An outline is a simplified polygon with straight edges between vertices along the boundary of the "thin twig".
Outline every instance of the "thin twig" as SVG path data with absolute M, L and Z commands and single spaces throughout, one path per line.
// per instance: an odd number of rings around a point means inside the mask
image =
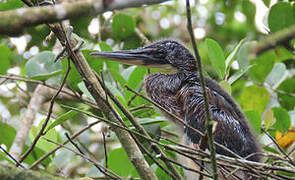
M 206 91 L 206 87 L 205 83 L 202 69 L 201 58 L 198 51 L 196 41 L 195 43 L 195 38 L 192 27 L 191 13 L 190 4 L 189 0 L 186 0 L 187 20 L 187 28 L 189 32 L 191 39 L 197 63 L 200 79 L 201 87 L 202 85 L 204 103 L 205 105 L 206 118 L 206 122 L 205 124 L 208 137 L 208 144 L 211 154 L 211 159 L 213 174 L 213 179 L 216 180 L 218 179 L 217 167 L 216 160 L 216 149 L 214 144 L 213 131 L 212 132 L 213 126 L 213 122 L 211 119 L 209 108 L 209 104 L 207 95 Z
M 210 160 L 206 158 L 211 156 L 206 152 L 183 145 L 174 142 L 172 143 L 177 144 L 179 147 L 168 145 L 161 143 L 152 139 L 150 139 L 143 135 L 137 132 L 121 126 L 116 124 L 111 124 L 114 122 L 107 122 L 109 121 L 103 118 L 99 117 L 98 117 L 87 112 L 74 108 L 72 108 L 72 110 L 76 110 L 81 113 L 84 113 L 89 116 L 92 117 L 100 119 L 100 121 L 104 121 L 112 125 L 112 126 L 116 126 L 129 132 L 144 138 L 148 141 L 152 142 L 164 147 L 165 149 L 176 152 L 177 153 L 194 160 L 202 162 L 203 161 L 208 163 L 211 161 Z M 280 171 L 290 173 L 295 173 L 295 171 L 289 168 L 287 168 L 261 163 L 250 161 L 248 161 L 244 159 L 237 159 L 225 156 L 219 155 L 217 159 L 217 161 L 219 165 L 224 166 L 232 168 L 236 168 L 236 166 L 241 167 L 242 172 L 243 171 L 249 171 L 249 169 L 245 169 L 245 164 L 253 166 L 253 170 L 263 174 L 264 175 L 270 177 L 274 177 L 277 179 L 279 178 L 275 175 L 269 175 L 263 171 L 267 170 Z M 55 152 L 58 148 L 56 148 Z M 74 138 L 73 136 L 72 139 Z M 199 158 L 202 157 L 204 158 Z
M 145 148 L 144 145 L 143 145 L 136 139 L 137 142 L 140 147 L 143 151 L 145 153 L 152 159 L 154 163 L 168 175 L 173 179 L 180 179 L 177 177 L 165 168 L 152 154 L 152 153 Z
M 295 147 L 286 155 L 290 156 L 293 155 L 291 154 L 295 152 Z
M 0 85 L 4 84 L 8 79 L 4 79 L 1 83 L 0 81 Z
M 132 111 L 137 111 L 143 109 L 154 109 L 152 108 L 154 107 L 150 106 L 144 104 L 136 107 L 134 107 L 129 109 L 129 111 L 134 112 Z
M 75 146 L 75 147 L 81 154 L 85 155 L 85 153 L 80 149 L 78 145 L 74 142 L 73 141 L 70 137 L 68 133 L 65 133 L 65 135 L 71 144 Z
M 149 141 L 160 145 L 164 147 L 164 148 L 168 148 L 168 149 L 176 152 L 185 156 L 189 158 L 191 158 L 195 160 L 202 161 L 209 163 L 211 161 L 205 161 L 204 159 L 200 158 L 196 159 L 196 157 L 192 156 L 190 156 L 194 154 L 201 157 L 205 155 L 206 156 L 210 157 L 209 155 L 200 150 L 197 150 L 184 145 L 177 144 L 178 145 L 186 149 L 187 149 L 185 152 L 189 153 L 190 155 L 185 154 L 180 151 L 175 149 L 176 148 L 171 148 L 171 146 L 168 146 L 164 144 L 158 142 L 143 135 L 135 131 L 133 131 L 125 127 L 119 126 L 121 125 L 112 124 L 112 122 L 106 122 L 109 123 L 111 125 L 116 126 L 119 128 L 121 128 L 129 132 L 144 138 Z M 97 117 L 86 112 L 83 112 L 86 114 L 90 116 L 95 118 L 95 117 L 100 119 L 103 121 L 105 121 L 105 119 L 98 117 Z M 248 163 L 250 161 L 245 161 L 245 163 L 242 164 L 242 167 L 245 167 L 245 164 L 253 165 Z M 233 165 L 230 163 L 225 166 L 227 166 L 231 167 Z M 245 159 L 239 159 L 243 161 L 239 161 L 240 163 L 244 162 L 244 160 Z M 84 113 L 80 111 L 82 110 L 76 110 L 82 113 Z M 176 142 L 172 142 L 174 143 L 176 144 Z M 71 109 L 74 110 L 74 109 L 75 108 Z M 201 153 L 203 154 L 198 154 Z M 189 149 L 189 152 L 188 150 Z
M 89 113 L 72 107 L 68 107 L 69 109 L 77 111 L 81 113 L 83 113 L 91 117 L 99 119 L 102 121 L 107 123 L 111 125 L 125 130 L 132 134 L 139 136 L 146 139 L 148 141 L 152 143 L 156 143 L 157 144 L 166 147 L 164 148 L 168 148 L 168 146 L 164 144 L 158 142 L 158 141 L 151 139 L 151 138 L 144 135 L 143 134 L 136 131 L 130 130 L 130 129 L 120 125 L 114 123 L 105 119 L 94 115 Z M 157 160 L 153 159 L 153 156 L 150 156 L 154 161 L 157 164 L 159 164 Z M 144 150 L 145 150 L 141 144 L 139 144 L 140 147 Z M 182 145 L 185 148 L 191 148 L 189 147 Z M 164 173 L 166 170 L 164 167 L 163 169 Z M 170 150 L 174 148 L 169 147 Z M 149 155 L 147 150 L 146 153 L 148 155 Z M 160 168 L 163 168 L 161 167 L 163 166 L 159 165 Z M 192 151 L 195 149 L 191 149 Z M 168 159 L 167 156 L 166 159 Z M 170 173 L 168 172 L 167 172 L 168 174 Z
M 175 121 L 181 125 L 185 126 L 186 128 L 191 129 L 195 133 L 202 137 L 204 137 L 204 134 L 200 131 L 194 128 L 190 125 L 186 123 L 181 119 L 174 114 L 169 111 L 154 101 L 147 97 L 137 92 L 131 88 L 129 86 L 125 85 L 126 89 L 131 92 L 153 104 L 153 105 L 162 111 L 166 113 L 170 116 L 175 119 Z M 223 145 L 216 142 L 214 142 L 215 145 L 221 148 L 235 157 L 242 159 L 245 159 L 240 156 Z
M 109 172 L 108 176 L 112 178 L 113 179 L 118 179 L 123 180 L 123 178 L 122 178 L 115 173 L 111 170 L 106 168 L 93 160 L 89 157 L 79 152 L 77 152 L 73 150 L 70 148 L 69 148 L 62 144 L 57 143 L 51 140 L 44 137 L 43 138 L 43 139 L 51 143 L 56 145 L 61 146 L 66 149 L 80 156 L 85 159 L 91 163 L 96 167 L 100 169 L 100 168 L 104 170 L 105 172 Z
M 57 88 L 53 86 L 49 85 L 42 81 L 31 79 L 30 79 L 26 77 L 19 77 L 18 75 L 12 74 L 8 74 L 10 75 L 0 75 L 0 78 L 10 79 L 11 80 L 22 81 L 31 83 L 38 84 L 45 86 L 52 89 L 58 90 L 60 88 Z M 99 109 L 97 105 L 91 101 L 82 98 L 73 93 L 73 94 L 68 91 L 63 89 L 61 92 L 66 94 L 74 98 L 77 98 L 77 101 L 81 101 L 90 106 L 94 108 Z
M 44 134 L 45 129 L 50 119 L 55 101 L 65 84 L 68 76 L 71 69 L 70 62 L 69 58 L 68 61 L 68 65 L 66 73 L 64 77 L 61 85 L 57 92 L 53 97 L 50 102 L 50 106 L 48 112 L 48 114 L 45 121 L 42 126 L 42 127 L 29 148 L 21 157 L 19 161 L 21 163 L 30 153 L 34 148 L 41 136 L 45 135 Z
M 0 146 L 0 149 L 13 160 L 16 164 L 18 166 L 22 167 L 24 169 L 26 168 L 18 161 L 8 152 L 3 148 Z
M 289 156 L 280 146 L 274 138 L 266 131 L 262 128 L 262 130 L 271 140 L 276 146 L 282 155 L 283 154 L 288 160 L 288 162 L 294 166 L 295 164 L 291 158 Z
M 78 136 L 76 139 L 76 140 L 85 151 L 86 149 L 86 152 L 94 158 L 96 158 L 95 154 L 90 151 L 85 144 L 83 144 L 79 138 Z M 70 129 L 71 124 L 62 123 L 61 125 L 65 130 L 69 132 L 69 134 L 73 134 L 73 132 L 71 128 Z M 69 123 L 68 120 L 67 123 Z
M 128 106 L 131 106 L 132 102 L 134 101 L 137 96 L 138 95 L 134 94 L 127 103 Z M 144 83 L 141 83 L 139 89 L 138 87 L 138 92 L 140 92 L 144 86 Z
M 84 152 L 80 149 L 77 143 L 73 142 L 73 141 L 70 137 L 68 133 L 65 133 L 66 136 L 69 141 L 73 146 L 74 144 L 74 146 L 79 152 L 80 153 L 86 156 Z M 93 165 L 102 173 L 106 176 L 112 178 L 112 177 L 107 174 L 106 171 L 102 170 L 103 169 L 95 164 Z
M 59 146 L 57 147 L 44 155 L 32 164 L 29 168 L 30 169 L 34 168 L 35 167 L 49 156 L 55 152 L 63 146 Z M 74 139 L 87 130 L 98 123 L 102 121 L 99 120 L 97 121 L 96 121 L 92 123 L 91 123 L 87 126 L 78 131 L 71 136 L 70 139 Z M 66 145 L 69 141 L 68 139 L 61 144 Z
M 184 165 L 181 164 L 173 160 L 169 159 L 168 158 L 169 161 L 179 166 L 179 167 L 183 167 L 181 168 L 188 170 L 192 172 L 194 172 L 207 177 L 212 178 L 212 176 L 208 174 L 203 172 L 196 169 L 193 169 Z
M 135 31 L 136 33 L 140 38 L 143 42 L 145 44 L 149 44 L 150 42 L 147 37 L 143 34 L 139 28 L 135 28 Z
M 101 87 L 94 74 L 82 53 L 78 51 L 75 53 L 71 52 L 67 46 L 67 52 L 75 66 L 78 72 L 81 76 L 88 90 L 91 94 L 100 108 L 102 112 L 105 116 L 116 124 L 119 123 L 123 124 L 124 123 L 120 116 L 112 106 L 105 102 L 103 89 Z M 126 152 L 127 155 L 143 180 L 156 180 L 158 179 L 154 172 L 144 157 L 142 153 L 132 137 L 130 136 L 129 132 L 124 131 L 118 128 L 113 127 L 113 129 Z M 60 26 L 52 25 L 51 29 L 55 34 L 60 41 L 64 43 L 65 35 L 61 32 L 63 31 Z M 70 42 L 73 46 L 77 43 L 77 39 L 71 38 Z M 136 154 L 136 156 L 133 155 Z
M 105 163 L 105 167 L 108 168 L 108 157 L 106 143 L 105 134 L 106 133 L 102 132 L 103 142 L 104 149 Z
M 163 111 L 173 118 L 181 125 L 185 126 L 190 129 L 194 131 L 196 133 L 202 137 L 205 135 L 200 131 L 194 128 L 188 124 L 184 122 L 181 118 L 177 117 L 177 116 L 166 109 L 164 108 L 159 104 L 147 97 L 139 93 L 133 89 L 126 85 L 125 84 L 126 89 L 131 92 L 144 99 L 150 102 L 155 106 L 162 111 Z
M 273 48 L 283 45 L 288 49 L 291 49 L 287 46 L 289 46 L 291 40 L 295 38 L 295 25 L 294 25 L 277 32 L 259 41 L 252 46 L 250 50 L 250 54 L 255 57 L 257 55 L 261 54 L 261 53 Z
M 97 78 L 102 87 L 105 91 L 106 93 L 123 113 L 128 119 L 135 128 L 141 133 L 147 137 L 151 138 L 150 136 L 140 124 L 135 120 L 133 116 L 123 105 L 111 92 L 105 85 L 103 81 L 98 77 Z M 174 174 L 174 178 L 179 179 L 183 179 L 175 168 L 170 162 L 166 161 L 165 157 L 166 157 L 159 147 L 155 145 L 154 146 L 156 152 L 162 153 L 164 158 L 162 159 L 165 164 L 166 164 L 170 171 Z
M 140 124 L 136 122 L 133 116 L 122 104 L 111 92 L 105 85 L 103 81 L 98 77 L 96 73 L 95 73 L 99 82 L 101 86 L 104 90 L 105 92 L 120 109 L 123 113 L 129 120 L 134 127 L 141 133 L 145 136 L 149 138 L 151 138 L 150 136 Z M 173 174 L 169 173 L 167 174 L 171 176 L 172 176 L 173 179 L 177 179 L 181 180 L 182 178 L 178 172 L 172 164 L 171 164 L 163 158 L 163 162 L 166 164 L 169 169 Z M 138 141 L 136 137 L 133 137 L 136 141 L 139 146 L 141 146 L 142 149 L 144 149 L 144 146 Z M 161 152 L 161 149 L 157 146 L 155 144 L 155 149 L 159 152 Z M 151 155 L 150 157 L 154 160 L 155 160 Z M 161 163 L 157 163 L 159 167 L 160 164 Z M 163 172 L 167 172 L 163 168 L 161 168 L 165 171 Z M 147 153 L 149 152 L 145 150 L 146 154 Z M 131 134 L 132 136 L 134 135 L 132 134 Z M 162 153 L 163 155 L 165 154 L 163 153 Z

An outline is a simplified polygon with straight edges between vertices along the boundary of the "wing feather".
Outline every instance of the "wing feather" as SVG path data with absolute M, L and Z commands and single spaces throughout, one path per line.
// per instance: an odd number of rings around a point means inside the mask
M 250 154 L 260 151 L 251 132 L 248 126 L 245 118 L 242 113 L 234 102 L 227 93 L 223 90 L 215 83 L 210 82 L 210 86 L 207 85 L 207 90 L 209 104 L 209 108 L 211 115 L 212 120 L 216 121 L 217 125 L 216 129 L 214 133 L 214 140 L 219 143 L 230 149 L 244 158 Z M 188 84 L 183 87 L 176 96 L 179 101 L 183 102 L 184 119 L 188 124 L 204 133 L 205 131 L 205 123 L 206 119 L 205 108 L 202 90 L 199 84 L 192 85 Z M 186 128 L 185 131 L 190 139 L 194 144 L 199 144 L 200 136 L 190 129 Z M 229 156 L 231 156 L 231 154 L 222 148 L 216 147 L 217 153 Z M 253 156 L 250 160 L 258 161 L 258 156 Z M 214 88 L 211 86 L 214 85 Z

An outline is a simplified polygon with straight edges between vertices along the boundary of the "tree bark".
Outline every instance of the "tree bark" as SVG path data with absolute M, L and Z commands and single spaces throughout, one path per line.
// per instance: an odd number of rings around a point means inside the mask
M 47 172 L 35 171 L 29 170 L 13 167 L 2 165 L 0 165 L 0 179 L 3 180 L 38 180 L 42 179 L 51 180 L 61 180 L 70 179 L 68 178 L 64 178 L 56 176 L 51 175 L 46 173 Z
M 0 34 L 15 36 L 21 34 L 25 28 L 36 25 L 41 24 L 59 22 L 66 19 L 94 16 L 101 13 L 108 11 L 134 7 L 139 7 L 143 5 L 153 4 L 157 4 L 168 0 L 113 0 L 109 1 L 103 0 L 88 0 L 86 1 L 75 1 L 68 3 L 62 3 L 57 5 L 51 6 L 34 7 L 26 8 L 19 8 L 19 9 L 0 12 L 1 21 L 0 22 Z

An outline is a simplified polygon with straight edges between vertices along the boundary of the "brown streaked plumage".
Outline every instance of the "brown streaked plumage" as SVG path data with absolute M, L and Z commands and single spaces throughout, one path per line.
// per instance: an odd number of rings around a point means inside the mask
M 184 120 L 188 124 L 204 133 L 205 131 L 205 122 L 206 118 L 203 97 L 196 66 L 196 62 L 192 54 L 181 44 L 175 41 L 169 40 L 165 40 L 156 42 L 147 46 L 134 50 L 107 52 L 102 52 L 92 53 L 91 55 L 97 57 L 101 57 L 128 64 L 140 65 L 150 67 L 163 67 L 173 69 L 174 74 L 167 74 L 157 73 L 148 75 L 145 79 L 146 92 L 148 96 L 168 110 Z M 214 140 L 223 145 L 237 154 L 252 161 L 260 161 L 260 157 L 256 154 L 249 157 L 247 156 L 261 151 L 248 125 L 245 117 L 233 99 L 213 80 L 206 78 L 206 88 L 208 92 L 209 107 L 211 112 L 212 119 L 218 123 L 214 135 Z M 193 144 L 198 145 L 200 140 L 200 136 L 188 128 L 184 128 L 187 137 Z M 220 147 L 216 148 L 217 153 L 228 156 L 233 156 Z

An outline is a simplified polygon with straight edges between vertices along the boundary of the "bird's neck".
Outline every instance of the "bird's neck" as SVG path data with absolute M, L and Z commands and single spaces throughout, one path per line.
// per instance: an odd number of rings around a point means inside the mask
M 186 72 L 182 71 L 174 74 L 168 74 L 156 73 L 149 75 L 145 78 L 145 82 L 147 93 L 152 91 L 163 92 L 175 93 L 183 86 L 188 83 L 198 82 L 198 77 L 196 72 Z
M 180 115 L 182 110 L 179 108 L 183 106 L 175 99 L 175 96 L 180 89 L 185 85 L 188 83 L 192 82 L 197 76 L 197 75 L 193 73 L 189 73 L 179 72 L 175 74 L 166 75 L 166 74 L 157 73 L 149 75 L 145 78 L 145 87 L 147 95 L 154 101 L 156 102 L 171 112 L 172 112 L 177 115 Z

